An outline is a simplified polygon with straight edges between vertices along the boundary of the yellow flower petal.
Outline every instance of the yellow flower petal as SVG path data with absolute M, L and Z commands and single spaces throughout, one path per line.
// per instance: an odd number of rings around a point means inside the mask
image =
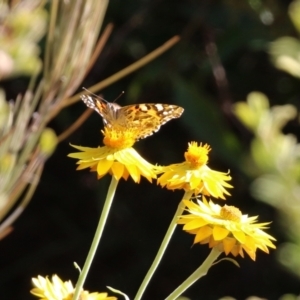
M 230 253 L 234 255 L 236 258 L 239 254 L 240 255 L 244 258 L 243 252 L 240 246 L 241 245 L 235 245 L 232 249 Z
M 90 170 L 97 173 L 99 179 L 108 173 L 113 175 L 118 180 L 122 178 L 126 180 L 130 175 L 136 183 L 140 183 L 141 175 L 151 182 L 156 178 L 157 167 L 144 160 L 133 148 L 127 146 L 131 144 L 132 140 L 127 143 L 126 138 L 131 136 L 132 132 L 127 133 L 121 130 L 120 132 L 116 129 L 105 129 L 105 132 L 108 136 L 106 140 L 108 145 L 112 145 L 115 147 L 108 146 L 93 148 L 71 145 L 75 148 L 83 152 L 72 153 L 67 156 L 74 158 L 79 159 L 77 170 L 81 170 L 86 168 L 90 168 Z
M 233 248 L 236 244 L 236 240 L 233 238 L 227 238 L 229 237 L 225 238 L 223 241 L 224 249 L 225 254 L 227 255 L 231 252 Z
M 116 179 L 116 180 L 120 180 L 122 177 L 124 173 L 124 165 L 118 162 L 114 162 L 111 168 L 112 173 Z
M 195 234 L 194 243 L 207 244 L 211 247 L 218 247 L 218 250 L 223 251 L 227 255 L 230 253 L 235 256 L 239 255 L 243 257 L 244 255 L 244 250 L 254 261 L 256 256 L 256 250 L 260 249 L 266 253 L 270 253 L 268 248 L 276 248 L 272 241 L 274 238 L 263 231 L 261 228 L 265 228 L 268 223 L 254 223 L 257 221 L 257 217 L 249 217 L 246 215 L 242 215 L 241 211 L 237 208 L 232 206 L 224 206 L 222 207 L 210 201 L 209 203 L 203 195 L 202 200 L 195 203 L 184 199 L 183 202 L 189 214 L 180 216 L 178 224 L 184 225 L 183 230 L 190 234 Z
M 225 239 L 226 238 L 230 231 L 225 228 L 218 226 L 214 226 L 213 231 L 213 238 L 217 241 Z
M 97 166 L 97 162 L 93 161 L 92 162 L 82 163 L 75 169 L 77 170 L 81 170 L 87 168 L 94 167 L 92 166 Z
M 174 164 L 164 167 L 160 167 L 159 172 L 163 174 L 158 178 L 157 183 L 164 187 L 171 190 L 178 189 L 182 189 L 186 191 L 191 191 L 195 194 L 211 195 L 217 198 L 225 199 L 225 195 L 231 195 L 225 188 L 232 188 L 232 186 L 226 182 L 232 179 L 228 174 L 212 170 L 206 165 L 208 158 L 208 153 L 211 148 L 207 145 L 202 146 L 202 144 L 199 145 L 195 142 L 191 142 L 189 146 L 188 150 L 185 154 L 186 161 L 182 163 Z
M 190 188 L 191 190 L 195 190 L 198 186 L 201 186 L 202 179 L 201 176 L 196 176 L 195 177 L 196 173 L 200 173 L 199 172 L 195 172 L 194 174 L 192 173 L 190 177 L 189 184 L 190 184 Z
M 208 222 L 206 220 L 200 219 L 198 219 L 194 220 L 196 219 L 193 220 L 185 225 L 183 228 L 185 230 L 190 230 L 202 227 L 206 225 L 207 225 Z
M 244 244 L 246 241 L 246 237 L 244 232 L 242 231 L 232 231 L 233 236 L 242 244 Z
M 63 282 L 56 274 L 52 278 L 52 282 L 47 278 L 40 276 L 36 278 L 32 278 L 32 281 L 35 286 L 30 292 L 32 294 L 36 296 L 42 300 L 72 300 L 75 289 L 70 281 Z M 80 299 L 93 300 L 117 300 L 117 297 L 108 297 L 106 293 L 98 293 L 96 292 L 90 293 L 87 291 L 82 291 L 80 295 Z
M 108 172 L 112 166 L 113 165 L 113 161 L 109 160 L 104 160 L 100 163 L 102 164 L 98 163 L 97 168 L 97 172 L 99 176 L 103 176 L 104 174 L 108 173 Z
M 206 239 L 210 236 L 211 236 L 212 232 L 212 228 L 209 227 L 209 226 L 206 226 L 199 228 L 199 230 L 198 230 L 194 240 L 194 243 L 198 243 Z
M 129 173 L 133 180 L 137 183 L 139 183 L 140 179 L 140 173 L 138 171 L 137 167 L 134 165 L 126 165 L 126 167 Z

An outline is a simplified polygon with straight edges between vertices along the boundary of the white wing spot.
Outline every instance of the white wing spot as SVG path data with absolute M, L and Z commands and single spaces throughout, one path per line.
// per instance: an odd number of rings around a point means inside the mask
M 155 103 L 156 104 L 150 103 L 138 104 L 121 107 L 115 103 L 110 103 L 100 98 L 96 98 L 86 95 L 82 95 L 81 98 L 87 107 L 94 109 L 103 118 L 104 126 L 109 126 L 113 128 L 115 126 L 127 128 L 136 128 L 139 132 L 136 139 L 141 139 L 151 135 L 155 132 L 159 130 L 160 126 L 164 124 L 172 119 L 180 117 L 184 110 L 182 107 L 174 105 Z

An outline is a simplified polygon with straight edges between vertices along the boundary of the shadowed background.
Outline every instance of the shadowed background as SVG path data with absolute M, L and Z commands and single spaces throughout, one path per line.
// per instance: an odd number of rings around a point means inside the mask
M 86 88 L 107 77 L 145 55 L 175 35 L 181 35 L 181 41 L 153 62 L 102 91 L 100 95 L 112 102 L 123 90 L 126 94 L 117 100 L 119 105 L 139 103 L 167 103 L 179 105 L 186 109 L 182 117 L 166 124 L 156 134 L 137 143 L 135 147 L 144 158 L 153 163 L 164 165 L 183 161 L 188 142 L 195 141 L 211 144 L 209 166 L 216 170 L 226 172 L 229 168 L 233 181 L 232 197 L 227 197 L 226 204 L 238 206 L 244 214 L 259 215 L 259 222 L 273 221 L 268 232 L 278 240 L 276 246 L 288 240 L 273 208 L 254 199 L 249 192 L 249 185 L 255 179 L 245 172 L 245 159 L 253 135 L 233 115 L 231 105 L 246 98 L 251 91 L 261 91 L 267 95 L 272 105 L 294 104 L 299 110 L 300 80 L 274 68 L 267 51 L 269 42 L 283 35 L 298 36 L 286 13 L 289 1 L 268 1 L 264 2 L 240 1 L 171 1 L 127 0 L 111 0 L 104 23 L 113 22 L 115 27 L 105 49 L 82 84 Z M 57 274 L 64 280 L 70 279 L 75 283 L 79 272 L 72 266 L 74 261 L 83 266 L 98 220 L 109 183 L 109 176 L 97 181 L 95 174 L 87 171 L 75 171 L 75 160 L 67 158 L 67 154 L 74 151 L 68 143 L 96 147 L 102 143 L 102 119 L 95 113 L 71 136 L 59 145 L 53 156 L 48 160 L 39 185 L 29 206 L 14 225 L 14 231 L 1 242 L 0 279 L 1 299 L 35 299 L 29 294 L 31 277 Z M 101 243 L 85 286 L 88 291 L 104 291 L 107 285 L 123 291 L 132 299 L 151 263 L 182 196 L 182 191 L 168 191 L 143 179 L 139 185 L 129 179 L 120 181 Z M 299 293 L 299 279 L 281 266 L 276 259 L 276 251 L 271 250 L 269 256 L 258 250 L 255 263 L 248 257 L 238 257 L 239 268 L 229 262 L 224 262 L 212 268 L 208 274 L 183 294 L 192 299 L 216 299 L 228 295 L 240 300 L 253 295 L 269 299 L 278 299 L 284 293 Z M 162 262 L 146 292 L 143 299 L 163 299 L 202 263 L 209 252 L 208 246 L 192 245 L 193 239 L 178 227 Z M 86 107 L 80 102 L 62 111 L 50 124 L 58 134 L 73 122 Z M 26 89 L 28 80 L 24 77 L 1 82 L 10 100 Z M 283 130 L 299 136 L 299 124 L 296 120 L 289 123 Z M 264 19 L 264 11 L 270 12 L 270 18 Z M 225 204 L 221 199 L 217 204 Z

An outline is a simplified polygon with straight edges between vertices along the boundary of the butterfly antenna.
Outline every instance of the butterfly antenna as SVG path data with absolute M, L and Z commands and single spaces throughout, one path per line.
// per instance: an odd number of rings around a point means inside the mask
M 125 93 L 123 90 L 118 97 L 113 101 L 113 103 L 117 101 L 120 97 L 122 97 Z
M 96 97 L 96 98 L 100 98 L 102 100 L 106 102 L 109 102 L 100 96 L 93 93 L 84 87 L 81 88 L 90 94 Z

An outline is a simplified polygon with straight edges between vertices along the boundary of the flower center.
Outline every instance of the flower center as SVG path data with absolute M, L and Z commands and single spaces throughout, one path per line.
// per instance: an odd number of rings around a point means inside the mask
M 211 149 L 209 145 L 207 144 L 206 143 L 203 147 L 201 142 L 199 145 L 199 147 L 197 143 L 198 142 L 190 142 L 189 145 L 187 152 L 184 154 L 186 161 L 190 163 L 192 168 L 198 168 L 208 163 L 208 154 Z
M 223 219 L 233 221 L 240 221 L 242 216 L 242 215 L 241 211 L 237 208 L 233 206 L 228 206 L 226 205 L 221 208 L 220 215 Z
M 135 129 L 131 128 L 126 128 L 120 127 L 116 128 L 116 127 L 112 128 L 106 127 L 105 126 L 104 131 L 100 131 L 102 132 L 104 136 L 103 143 L 108 147 L 119 149 L 123 149 L 132 147 L 134 144 L 136 140 L 137 135 L 137 131 Z

